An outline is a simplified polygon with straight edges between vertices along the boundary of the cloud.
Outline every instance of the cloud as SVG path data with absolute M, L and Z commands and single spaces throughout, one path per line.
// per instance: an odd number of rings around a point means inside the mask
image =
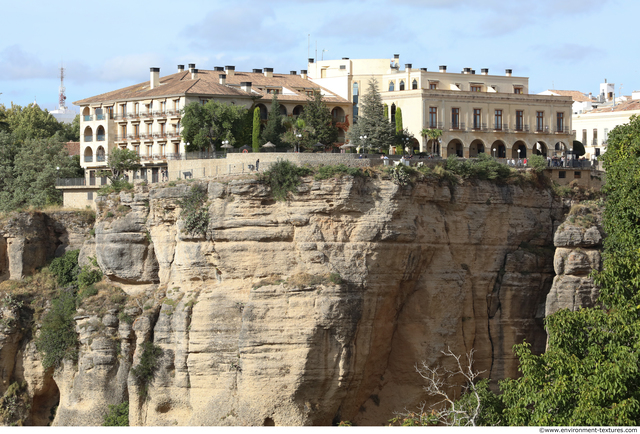
M 23 51 L 21 47 L 16 44 L 7 47 L 0 52 L 0 65 L 3 65 L 0 69 L 0 80 L 14 80 L 35 79 L 56 77 L 56 65 L 43 63 L 38 57 Z
M 554 60 L 554 62 L 570 64 L 581 63 L 585 61 L 592 61 L 595 59 L 601 60 L 606 54 L 606 52 L 598 48 L 591 46 L 568 43 L 557 46 L 550 47 L 537 45 L 531 48 L 539 54 Z

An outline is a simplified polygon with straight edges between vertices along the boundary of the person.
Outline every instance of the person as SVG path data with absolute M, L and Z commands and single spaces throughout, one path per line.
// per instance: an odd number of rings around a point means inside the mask
M 256 166 L 255 164 L 256 170 L 257 171 L 259 171 L 259 162 L 260 162 L 258 158 L 256 161 Z
M 527 163 L 528 161 L 526 157 L 524 159 L 524 166 L 527 166 Z

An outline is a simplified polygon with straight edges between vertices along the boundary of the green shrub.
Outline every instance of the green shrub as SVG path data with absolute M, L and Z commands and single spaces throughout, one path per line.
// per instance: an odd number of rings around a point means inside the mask
M 137 381 L 139 388 L 139 395 L 145 400 L 148 396 L 148 387 L 155 377 L 163 352 L 161 348 L 152 342 L 146 342 L 142 345 L 143 351 L 139 364 L 132 369 L 131 372 Z
M 454 174 L 458 175 L 464 179 L 472 178 L 484 180 L 505 180 L 511 176 L 511 169 L 506 165 L 499 163 L 497 160 L 483 153 L 478 155 L 477 159 L 473 160 L 461 160 L 454 155 L 447 157 L 445 169 Z
M 102 280 L 104 274 L 98 269 L 93 269 L 89 266 L 85 265 L 81 270 L 77 277 L 78 285 L 79 288 L 82 289 L 86 288 Z
M 300 182 L 300 177 L 309 175 L 311 171 L 310 169 L 298 166 L 288 161 L 284 160 L 274 164 L 262 175 L 262 179 L 267 182 L 270 186 L 272 194 L 276 200 L 285 201 L 289 192 L 295 192 Z
M 194 234 L 194 233 L 198 233 L 205 235 L 208 227 L 209 219 L 209 214 L 207 208 L 204 206 L 207 198 L 206 190 L 204 186 L 197 184 L 192 186 L 187 195 L 183 199 L 178 202 L 182 209 L 180 215 L 184 220 L 184 228 L 186 232 Z
M 393 182 L 398 185 L 403 186 L 409 184 L 410 180 L 409 169 L 403 164 L 393 166 L 389 168 L 389 174 Z
M 332 283 L 337 284 L 341 284 L 343 281 L 339 273 L 332 273 L 329 275 L 329 279 Z
M 43 355 L 42 364 L 45 370 L 51 367 L 58 368 L 63 359 L 67 358 L 76 361 L 78 354 L 78 339 L 76 334 L 74 317 L 76 314 L 76 297 L 72 290 L 62 290 L 57 298 L 53 299 L 51 308 L 48 313 L 44 316 L 39 335 L 35 342 L 37 350 Z
M 108 413 L 104 417 L 104 421 L 102 426 L 129 426 L 129 402 L 124 402 L 117 405 L 108 405 Z
M 92 285 L 90 285 L 78 291 L 77 299 L 77 303 L 79 303 L 85 298 L 87 298 L 98 294 L 98 288 Z
M 49 266 L 49 270 L 57 277 L 58 284 L 64 287 L 75 283 L 78 275 L 78 262 L 79 250 L 74 250 L 66 252 L 62 257 L 54 259 Z
M 358 176 L 365 176 L 364 172 L 358 168 L 352 168 L 347 166 L 343 164 L 332 166 L 320 166 L 317 170 L 314 176 L 314 179 L 321 180 L 343 175 Z
M 25 419 L 29 416 L 30 402 L 27 383 L 23 381 L 22 383 L 15 382 L 10 385 L 5 392 L 4 396 L 0 397 L 0 422 L 6 426 L 22 426 Z
M 529 158 L 528 163 L 528 165 L 537 173 L 542 173 L 546 168 L 547 170 L 547 162 L 545 158 L 543 156 L 539 155 L 533 155 Z

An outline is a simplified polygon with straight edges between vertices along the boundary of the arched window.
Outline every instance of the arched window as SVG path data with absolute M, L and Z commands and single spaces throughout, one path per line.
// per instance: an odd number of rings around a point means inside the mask
M 414 90 L 418 89 L 418 83 L 416 79 L 414 79 L 412 83 L 412 89 Z
M 401 80 L 399 85 L 399 89 L 400 91 L 405 90 L 405 82 L 402 80 Z
M 266 106 L 262 104 L 258 104 L 257 108 L 258 107 L 260 111 L 260 119 L 262 120 L 266 120 L 268 117 L 268 112 Z
M 299 116 L 303 111 L 303 106 L 299 105 L 297 105 L 293 110 L 293 115 L 295 116 Z
M 389 91 L 394 91 L 395 87 L 394 83 L 392 80 L 389 84 Z
M 284 116 L 288 115 L 287 114 L 287 110 L 285 106 L 284 105 L 280 105 L 280 114 Z
M 396 108 L 395 104 L 392 104 L 391 109 L 391 122 L 394 123 L 395 123 L 395 120 Z
M 357 122 L 358 112 L 359 87 L 358 82 L 354 82 L 353 85 L 352 99 L 353 103 L 353 119 L 354 123 Z

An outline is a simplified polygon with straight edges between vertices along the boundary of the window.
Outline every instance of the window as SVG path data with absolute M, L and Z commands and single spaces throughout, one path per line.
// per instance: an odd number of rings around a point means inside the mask
M 429 89 L 433 90 L 437 89 L 437 83 L 430 83 L 429 85 Z
M 390 109 L 391 115 L 391 122 L 395 124 L 396 106 L 397 105 L 393 104 L 391 106 L 391 111 Z
M 587 144 L 587 131 L 588 130 L 584 129 L 582 131 L 582 144 L 585 145 Z
M 557 112 L 557 123 L 556 128 L 558 132 L 563 132 L 564 128 L 564 113 L 560 112 Z
M 126 104 L 122 104 L 120 105 L 121 109 L 121 113 L 123 117 L 126 116 Z
M 152 145 L 147 145 L 147 153 L 146 155 L 150 157 L 151 155 L 152 157 Z
M 537 111 L 536 114 L 536 131 L 539 131 L 537 132 L 543 131 L 544 127 L 544 112 L 540 111 Z
M 502 128 L 502 110 L 500 109 L 496 109 L 494 113 L 494 129 L 497 130 L 501 130 Z
M 405 84 L 403 80 L 401 80 L 399 84 L 399 89 L 400 91 L 405 90 Z
M 609 128 L 605 128 L 604 131 L 603 139 L 603 143 L 607 143 L 608 139 Z
M 578 179 L 581 178 L 581 171 L 574 171 L 574 179 Z
M 516 113 L 516 125 L 515 129 L 518 131 L 522 131 L 523 129 L 523 110 L 517 110 Z
M 179 99 L 175 99 L 177 100 L 174 100 L 174 110 L 178 111 L 179 109 L 180 100 Z
M 418 89 L 418 83 L 416 79 L 414 79 L 412 83 L 412 89 L 414 90 Z
M 160 104 L 160 110 L 163 114 L 166 110 L 166 102 L 164 101 L 163 100 Z
M 134 138 L 138 138 L 139 136 L 139 125 L 137 124 L 135 125 L 133 125 L 134 133 Z
M 152 135 L 152 125 L 153 124 L 149 123 L 147 125 L 147 133 L 150 138 Z
M 437 107 L 429 107 L 429 127 L 432 128 L 437 128 Z
M 160 132 L 161 136 L 165 136 L 166 132 L 165 124 L 164 123 L 160 123 Z
M 358 110 L 359 89 L 359 85 L 358 82 L 354 82 L 353 85 L 352 91 L 353 109 L 353 122 L 356 124 L 359 111 Z M 294 110 L 294 115 L 295 113 L 295 108 Z
M 123 139 L 124 138 L 126 138 L 127 134 L 127 127 L 125 124 L 121 129 Z
M 481 92 L 482 90 L 482 86 L 478 85 L 471 85 L 471 91 L 474 92 Z
M 597 129 L 593 129 L 593 146 L 595 146 L 599 143 L 597 141 L 598 137 L 598 134 Z
M 480 129 L 481 127 L 481 109 L 473 109 L 473 128 L 476 129 Z
M 559 171 L 559 178 L 566 178 L 566 171 Z
M 458 108 L 452 108 L 451 115 L 451 127 L 452 129 L 456 129 L 460 128 L 460 124 L 459 120 L 460 114 L 460 109 Z
M 93 192 L 88 192 L 87 195 L 87 200 L 93 200 Z
M 523 88 L 521 87 L 514 87 L 514 94 L 522 94 L 523 92 Z
M 392 80 L 389 84 L 389 91 L 394 91 L 394 83 Z
M 136 115 L 139 115 L 139 103 L 135 103 L 134 107 L 134 111 Z

